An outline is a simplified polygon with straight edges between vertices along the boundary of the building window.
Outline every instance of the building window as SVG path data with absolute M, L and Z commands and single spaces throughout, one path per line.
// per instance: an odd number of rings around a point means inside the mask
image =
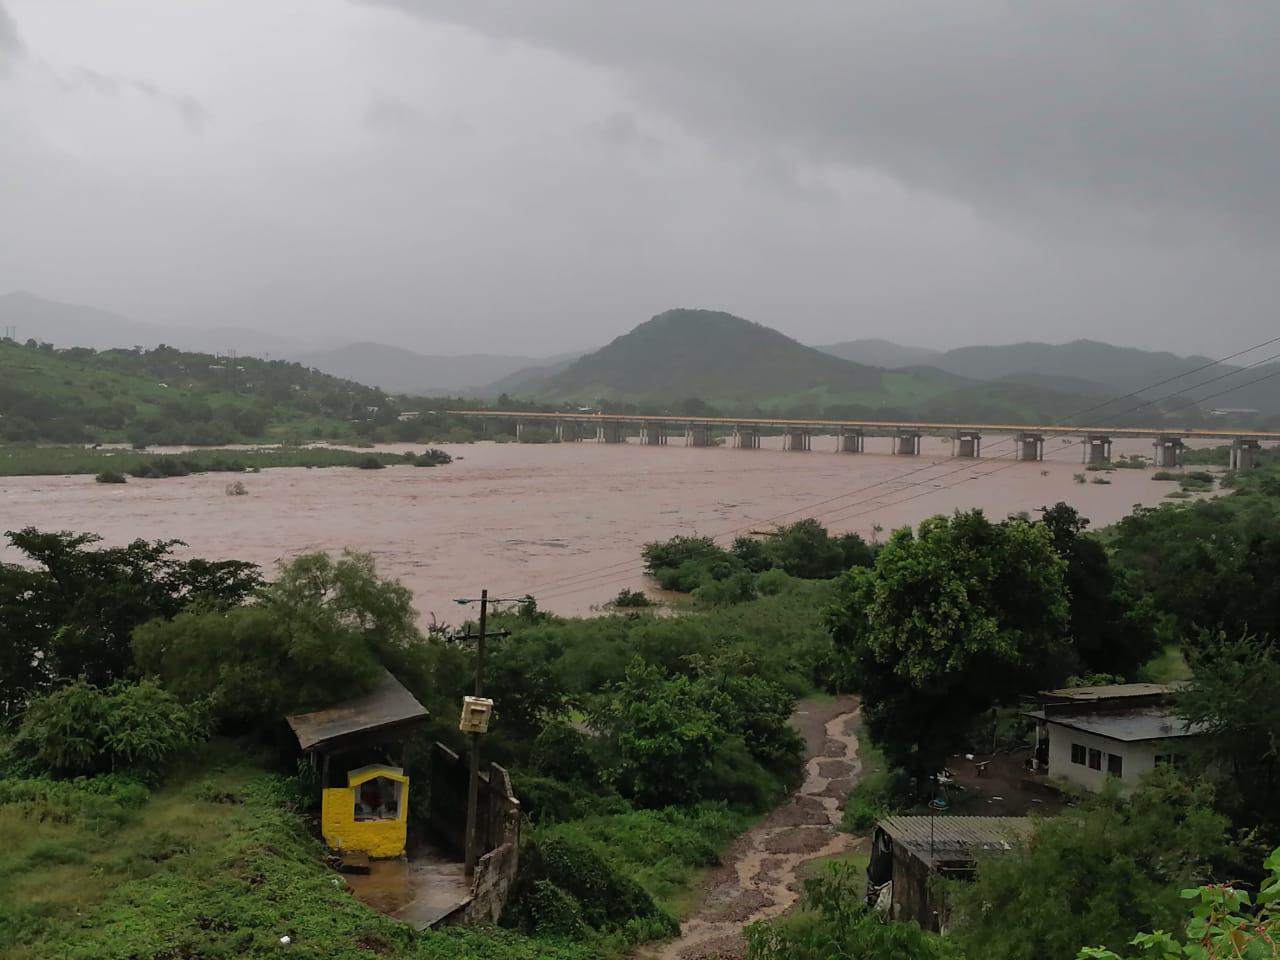
M 1165 754 L 1157 754 L 1154 758 L 1154 762 L 1157 767 L 1162 766 L 1168 766 L 1173 767 L 1177 765 L 1176 754 L 1170 753 Z
M 1123 777 L 1123 756 L 1108 753 L 1108 761 L 1107 770 L 1110 775 L 1117 777 Z
M 1088 751 L 1088 767 L 1095 770 L 1102 770 L 1102 750 L 1091 748 Z
M 1073 743 L 1071 746 L 1071 762 L 1075 764 L 1084 765 L 1086 761 L 1086 749 L 1083 745 Z

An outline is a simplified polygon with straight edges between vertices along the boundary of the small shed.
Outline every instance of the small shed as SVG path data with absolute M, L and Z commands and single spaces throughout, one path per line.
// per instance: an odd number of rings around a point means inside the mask
M 974 875 L 976 851 L 1009 850 L 1013 844 L 1031 834 L 1033 826 L 1031 819 L 1020 817 L 998 817 L 906 815 L 886 818 L 878 823 L 873 833 L 871 857 L 868 867 L 867 903 L 893 920 L 916 921 L 924 930 L 939 931 L 944 923 L 942 904 L 933 887 L 935 877 L 969 879 Z
M 404 743 L 428 718 L 427 711 L 392 674 L 384 671 L 372 690 L 362 696 L 316 711 L 287 717 L 302 749 L 318 759 L 322 781 L 321 829 L 326 842 L 335 850 L 360 852 L 372 857 L 398 857 L 404 854 L 407 836 L 407 817 L 410 781 L 403 768 Z

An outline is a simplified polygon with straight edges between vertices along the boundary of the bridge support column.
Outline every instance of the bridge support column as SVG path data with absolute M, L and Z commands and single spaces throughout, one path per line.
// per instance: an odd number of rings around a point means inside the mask
M 1251 469 L 1259 465 L 1260 444 L 1256 441 L 1242 438 L 1238 438 L 1233 441 L 1230 453 L 1229 465 L 1231 470 L 1241 471 Z
M 734 446 L 741 449 L 759 449 L 761 439 L 760 430 L 755 427 L 738 425 L 734 427 L 733 438 Z
M 578 442 L 582 440 L 581 425 L 574 421 L 557 421 L 556 426 L 556 438 L 557 442 Z
M 597 430 L 597 441 L 609 444 L 624 443 L 626 439 L 623 426 L 620 422 L 612 421 L 606 421 L 599 424 Z
M 956 434 L 955 456 L 962 458 L 981 458 L 981 436 L 978 432 L 961 431 Z
M 808 429 L 791 427 L 787 429 L 784 439 L 784 449 L 797 452 L 809 451 L 811 447 L 811 434 Z
M 1042 435 L 1027 433 L 1020 433 L 1016 439 L 1016 459 L 1024 461 L 1040 461 L 1044 459 L 1044 439 Z
M 640 442 L 644 445 L 664 445 L 668 442 L 665 427 L 662 423 L 647 422 L 641 426 Z
M 1112 441 L 1110 436 L 1097 434 L 1091 434 L 1085 437 L 1084 446 L 1084 462 L 1088 465 L 1101 465 L 1110 463 L 1111 459 Z
M 1181 466 L 1184 443 L 1183 439 L 1179 437 L 1157 436 L 1154 442 L 1154 466 L 1158 468 L 1168 468 Z
M 522 419 L 516 421 L 516 439 L 518 443 L 528 442 L 526 434 L 531 429 L 536 429 L 541 425 L 536 422 Z
M 714 445 L 711 427 L 706 424 L 688 424 L 686 431 L 686 445 L 693 447 L 708 447 Z
M 838 452 L 845 453 L 862 453 L 864 450 L 864 435 L 862 431 L 856 430 L 842 430 L 839 435 Z
M 919 455 L 921 447 L 921 433 L 913 431 L 900 431 L 896 436 L 894 451 L 895 455 Z

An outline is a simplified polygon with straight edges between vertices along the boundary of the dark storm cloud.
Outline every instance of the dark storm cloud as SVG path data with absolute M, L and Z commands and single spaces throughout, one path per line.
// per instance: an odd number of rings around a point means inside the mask
M 1003 217 L 1036 219 L 1042 229 L 1054 230 L 1054 216 L 1087 216 L 1206 218 L 1219 228 L 1275 238 L 1280 225 L 1280 5 L 1171 0 L 1158 4 L 1081 0 L 1027 3 L 1023 0 L 866 0 L 778 4 L 772 0 L 663 0 L 626 4 L 581 0 L 467 0 L 377 0 L 423 16 L 554 49 L 622 72 L 642 95 L 699 130 L 740 143 L 789 146 L 806 159 L 876 169 L 914 186 L 959 198 Z

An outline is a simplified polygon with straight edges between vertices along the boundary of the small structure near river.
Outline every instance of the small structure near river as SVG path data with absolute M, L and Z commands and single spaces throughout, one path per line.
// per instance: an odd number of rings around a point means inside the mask
M 342 860 L 352 892 L 371 906 L 418 929 L 449 924 L 492 923 L 500 915 L 518 868 L 520 808 L 506 770 L 491 762 L 481 776 L 478 803 L 478 863 L 473 877 L 465 878 L 462 864 L 466 830 L 467 762 L 441 743 L 432 745 L 426 782 L 413 788 L 405 762 L 406 742 L 421 732 L 429 716 L 425 708 L 390 674 L 384 672 L 370 692 L 324 709 L 287 718 L 301 746 L 317 763 L 322 783 L 321 835 Z M 427 822 L 414 824 L 409 817 L 410 789 L 427 789 Z

